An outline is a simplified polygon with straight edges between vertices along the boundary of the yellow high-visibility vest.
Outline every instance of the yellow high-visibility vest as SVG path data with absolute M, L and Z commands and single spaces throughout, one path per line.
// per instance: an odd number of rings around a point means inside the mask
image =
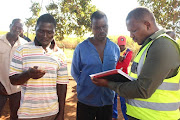
M 176 76 L 166 79 L 163 80 L 163 82 L 156 90 L 152 95 L 150 98 L 146 99 L 134 98 L 136 99 L 127 99 L 127 104 L 126 102 L 127 110 L 127 114 L 135 118 L 143 120 L 178 120 L 180 117 L 180 113 L 179 109 L 180 105 L 180 68 L 179 66 L 178 73 Z M 154 40 L 152 40 L 145 46 L 144 46 L 135 58 L 133 63 L 131 71 L 129 74 L 129 75 L 135 79 L 137 79 L 139 74 L 140 74 L 144 61 L 145 61 L 147 52 Z M 164 34 L 159 36 L 156 38 L 163 37 L 167 37 L 171 40 L 167 35 Z M 175 42 L 177 45 L 178 46 L 179 45 Z

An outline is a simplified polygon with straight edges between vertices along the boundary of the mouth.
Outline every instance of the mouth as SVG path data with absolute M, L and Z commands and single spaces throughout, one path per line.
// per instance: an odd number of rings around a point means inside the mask
M 18 34 L 19 36 L 20 32 L 19 31 L 15 31 L 14 34 Z
M 100 34 L 99 37 L 106 37 L 106 34 Z

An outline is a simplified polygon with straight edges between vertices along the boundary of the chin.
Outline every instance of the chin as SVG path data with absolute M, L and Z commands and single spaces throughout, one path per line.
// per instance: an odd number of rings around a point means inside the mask
M 48 43 L 41 43 L 42 46 L 48 46 L 50 44 Z
M 98 39 L 102 41 L 106 39 L 106 37 L 102 37 L 98 38 Z

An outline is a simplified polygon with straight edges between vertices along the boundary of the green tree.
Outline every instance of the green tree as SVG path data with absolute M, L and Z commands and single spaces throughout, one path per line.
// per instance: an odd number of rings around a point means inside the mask
M 45 6 L 46 11 L 55 17 L 57 24 L 55 39 L 58 40 L 63 40 L 65 35 L 68 35 L 73 34 L 81 37 L 82 36 L 87 33 L 90 32 L 90 16 L 95 10 L 96 12 L 96 8 L 94 5 L 90 4 L 91 0 L 56 0 L 56 2 L 55 2 L 52 0 L 49 4 Z M 32 17 L 36 22 L 38 14 L 34 14 L 41 12 L 38 10 L 42 10 L 38 7 L 39 3 L 33 3 L 31 9 L 32 13 L 33 11 L 33 16 L 35 16 L 36 17 Z M 34 26 L 33 22 L 35 21 L 31 22 L 32 19 L 27 19 L 27 23 L 29 23 L 33 26 L 30 27 Z M 34 4 L 36 6 L 33 8 Z M 42 6 L 41 7 L 42 9 Z
M 36 23 L 36 21 L 39 16 L 41 9 L 41 7 L 39 3 L 33 3 L 32 1 L 32 7 L 31 5 L 30 9 L 32 13 L 32 16 L 28 18 L 26 18 L 25 24 L 27 28 L 27 38 L 30 30 L 31 32 L 31 29 L 33 30 L 35 29 L 32 29 L 35 25 Z
M 148 7 L 151 11 L 153 11 L 154 14 L 156 19 L 157 23 L 162 26 L 162 27 L 167 29 L 171 29 L 176 32 L 177 37 L 180 37 L 180 1 L 178 0 L 138 0 L 138 1 L 140 5 Z

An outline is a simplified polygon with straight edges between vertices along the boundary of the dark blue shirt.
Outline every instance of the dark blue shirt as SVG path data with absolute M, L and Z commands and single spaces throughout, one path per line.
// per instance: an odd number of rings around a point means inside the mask
M 79 44 L 76 48 L 74 52 L 71 69 L 71 74 L 76 81 L 77 83 L 77 96 L 79 101 L 87 105 L 94 106 L 98 106 L 111 105 L 113 104 L 114 96 L 114 91 L 113 91 L 108 88 L 96 86 L 97 85 L 93 84 L 91 80 L 89 75 L 92 74 L 105 71 L 108 70 L 115 69 L 118 60 L 120 55 L 120 51 L 118 46 L 107 38 L 107 42 L 104 51 L 103 63 L 102 63 L 99 55 L 94 45 L 90 42 L 88 37 L 88 39 Z

